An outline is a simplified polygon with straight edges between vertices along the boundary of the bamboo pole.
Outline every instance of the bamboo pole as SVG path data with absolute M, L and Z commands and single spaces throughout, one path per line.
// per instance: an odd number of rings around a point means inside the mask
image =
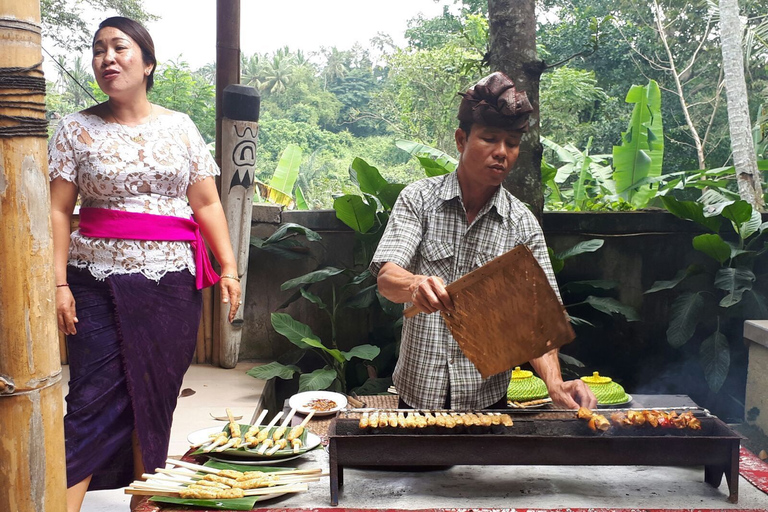
M 66 510 L 65 495 L 66 486 L 60 356 L 55 319 L 52 236 L 50 218 L 50 201 L 47 171 L 44 81 L 41 68 L 40 6 L 38 0 L 0 0 L 0 152 L 0 329 L 0 490 L 0 510 L 19 512 L 62 512 Z
M 219 364 L 225 368 L 234 368 L 237 363 L 244 321 L 248 263 L 253 202 L 260 98 L 257 90 L 252 87 L 235 84 L 225 87 L 223 101 L 221 175 L 222 176 L 221 201 L 227 220 L 230 238 L 237 263 L 237 273 L 240 279 L 243 305 L 239 309 L 232 323 L 227 320 L 228 308 L 220 308 L 218 321 L 220 327 Z

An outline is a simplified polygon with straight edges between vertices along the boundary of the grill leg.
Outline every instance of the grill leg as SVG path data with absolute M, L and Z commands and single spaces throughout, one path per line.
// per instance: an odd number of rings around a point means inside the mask
M 739 464 L 739 451 L 740 443 L 737 442 L 732 448 L 731 453 L 731 462 L 726 466 L 725 471 L 726 480 L 728 485 L 729 493 L 728 501 L 732 503 L 738 503 Z
M 705 482 L 709 484 L 714 487 L 719 487 L 721 483 L 724 472 L 724 467 L 717 465 L 705 465 Z

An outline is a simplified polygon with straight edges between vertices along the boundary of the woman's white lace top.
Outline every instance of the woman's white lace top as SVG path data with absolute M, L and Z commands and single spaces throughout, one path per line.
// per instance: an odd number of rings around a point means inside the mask
M 60 178 L 77 184 L 81 206 L 190 218 L 192 211 L 187 202 L 186 195 L 188 186 L 204 178 L 217 175 L 219 170 L 196 126 L 186 114 L 166 110 L 146 123 L 133 127 L 107 122 L 100 117 L 80 112 L 62 118 L 49 144 L 49 179 Z M 71 234 L 68 265 L 86 269 L 99 280 L 113 274 L 141 273 L 149 279 L 157 281 L 166 273 L 187 269 L 195 275 L 194 257 L 189 243 L 176 241 L 145 241 L 83 237 L 78 230 Z

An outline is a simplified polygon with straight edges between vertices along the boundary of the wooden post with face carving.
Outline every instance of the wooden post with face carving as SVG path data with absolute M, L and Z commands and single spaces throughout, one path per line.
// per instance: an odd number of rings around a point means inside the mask
M 242 331 L 246 300 L 247 275 L 254 188 L 254 177 L 256 156 L 260 99 L 258 91 L 252 87 L 234 84 L 224 88 L 223 99 L 221 174 L 221 201 L 226 216 L 241 283 L 243 305 L 239 309 L 235 320 L 230 324 L 227 319 L 229 308 L 221 307 L 219 313 L 220 338 L 219 365 L 225 368 L 233 368 L 237 363 Z
M 0 276 L 0 447 L 0 510 L 19 512 L 62 512 L 66 510 L 65 494 L 66 484 L 61 377 L 56 321 L 49 185 L 47 174 L 47 124 L 45 116 L 45 83 L 41 67 L 40 6 L 38 0 L 0 0 Z

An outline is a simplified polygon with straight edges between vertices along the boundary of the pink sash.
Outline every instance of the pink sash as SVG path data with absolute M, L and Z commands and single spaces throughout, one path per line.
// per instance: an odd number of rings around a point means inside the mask
M 192 219 L 185 219 L 180 217 L 128 212 L 116 210 L 99 208 L 80 208 L 80 233 L 85 236 L 95 238 L 106 238 L 140 240 L 171 241 L 189 241 L 195 253 L 196 281 L 197 290 L 216 284 L 221 279 L 215 272 L 210 261 L 198 224 Z

